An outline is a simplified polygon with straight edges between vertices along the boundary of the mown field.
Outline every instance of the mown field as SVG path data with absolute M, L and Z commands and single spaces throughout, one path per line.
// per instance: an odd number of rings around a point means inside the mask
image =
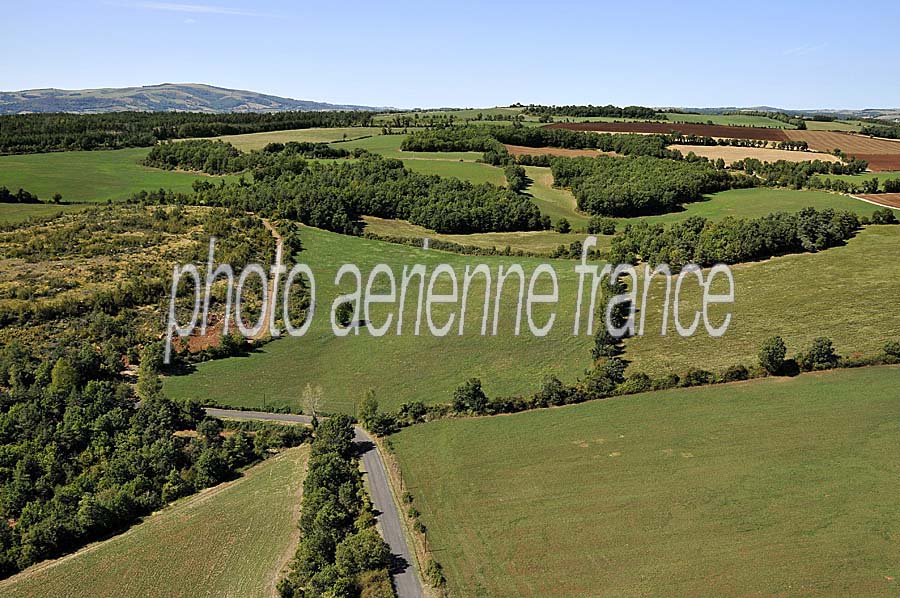
M 190 173 L 167 171 L 146 167 L 139 164 L 149 152 L 149 148 L 130 148 L 119 150 L 103 151 L 61 152 L 41 154 L 0 156 L 0 186 L 5 186 L 13 190 L 23 188 L 38 195 L 44 201 L 50 200 L 55 193 L 61 193 L 65 202 L 97 202 L 109 200 L 123 200 L 139 190 L 164 188 L 190 193 L 193 181 L 199 178 L 220 178 Z M 230 180 L 238 177 L 225 177 Z
M 465 596 L 896 596 L 900 586 L 900 524 L 896 516 L 896 481 L 900 471 L 900 367 L 885 367 L 807 375 L 704 388 L 667 391 L 500 417 L 441 421 L 409 428 L 391 438 L 435 556 L 443 566 L 453 595 Z
M 142 598 L 148 596 L 188 597 L 202 596 L 217 597 L 272 596 L 281 570 L 291 556 L 298 540 L 296 524 L 308 450 L 303 447 L 286 451 L 246 471 L 243 477 L 181 500 L 153 515 L 123 534 L 90 546 L 72 555 L 37 565 L 0 583 L 0 594 L 6 597 L 85 598 Z
M 346 140 L 350 140 L 368 136 L 381 134 L 381 127 L 346 127 L 344 128 L 316 128 L 276 131 L 235 135 L 222 136 L 215 138 L 230 143 L 242 151 L 248 151 L 256 149 L 261 149 L 270 143 L 286 143 L 291 141 L 304 142 L 324 143 Z
M 551 260 L 559 277 L 559 302 L 555 326 L 548 337 L 536 338 L 525 327 L 518 338 L 512 334 L 516 298 L 508 285 L 501 302 L 499 335 L 482 337 L 478 334 L 484 288 L 480 278 L 472 286 L 464 334 L 437 338 L 428 333 L 423 314 L 422 336 L 412 336 L 408 330 L 415 317 L 413 294 L 405 311 L 406 331 L 402 336 L 371 337 L 365 330 L 358 336 L 335 338 L 327 317 L 333 299 L 354 286 L 348 278 L 338 290 L 332 281 L 341 263 L 358 263 L 365 277 L 376 263 L 390 264 L 399 280 L 403 265 L 426 264 L 430 272 L 437 263 L 450 263 L 461 276 L 466 265 L 488 264 L 495 276 L 499 264 L 521 263 L 528 276 L 540 259 L 463 256 L 349 237 L 304 228 L 302 261 L 310 264 L 316 272 L 320 310 L 309 333 L 304 338 L 276 340 L 251 355 L 200 364 L 194 374 L 167 378 L 165 386 L 170 396 L 210 400 L 218 404 L 243 407 L 280 406 L 302 409 L 300 394 L 306 383 L 321 385 L 326 393 L 324 410 L 350 412 L 367 388 L 374 388 L 383 408 L 392 409 L 407 401 L 449 402 L 454 388 L 470 377 L 480 377 L 489 396 L 534 392 L 550 373 L 572 383 L 590 366 L 591 337 L 572 335 L 577 284 L 573 261 Z M 724 337 L 716 340 L 702 333 L 690 339 L 681 339 L 670 325 L 668 336 L 661 337 L 662 283 L 653 284 L 647 309 L 645 336 L 628 340 L 625 358 L 631 361 L 630 370 L 657 375 L 673 370 L 682 375 L 690 366 L 718 370 L 739 363 L 754 364 L 760 343 L 771 334 L 782 334 L 793 353 L 805 348 L 816 336 L 831 336 L 839 353 L 861 352 L 876 353 L 900 332 L 900 314 L 893 308 L 900 289 L 900 263 L 896 259 L 900 227 L 881 226 L 866 228 L 845 246 L 810 255 L 789 256 L 734 267 L 736 299 L 731 327 Z M 701 300 L 695 285 L 686 284 L 682 293 L 684 311 Z M 383 323 L 386 310 L 372 312 L 375 325 Z

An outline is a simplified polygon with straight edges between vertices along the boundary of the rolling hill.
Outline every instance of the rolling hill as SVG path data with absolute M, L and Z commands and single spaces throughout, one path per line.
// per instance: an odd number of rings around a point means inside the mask
M 0 92 L 0 114 L 10 114 L 34 112 L 96 113 L 130 111 L 184 111 L 214 113 L 231 112 L 273 112 L 293 110 L 306 111 L 333 110 L 379 110 L 373 107 L 350 105 L 342 105 L 286 98 L 249 91 L 228 89 L 202 84 L 164 84 L 138 87 L 65 90 L 52 88 L 5 92 Z

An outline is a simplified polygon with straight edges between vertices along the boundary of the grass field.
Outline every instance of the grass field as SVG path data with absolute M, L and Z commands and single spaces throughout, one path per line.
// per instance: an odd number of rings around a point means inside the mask
M 863 181 L 875 178 L 882 182 L 890 179 L 900 179 L 900 172 L 867 172 L 857 175 L 816 175 L 818 178 L 823 180 L 829 178 L 833 180 L 843 180 L 852 183 L 861 184 Z
M 84 204 L 63 204 L 59 205 L 49 204 L 14 204 L 0 203 L 0 224 L 18 223 L 33 218 L 42 218 L 51 217 L 59 213 L 63 213 L 79 211 L 91 206 Z
M 315 128 L 277 131 L 223 136 L 215 138 L 230 143 L 242 151 L 248 151 L 256 149 L 261 149 L 270 143 L 284 143 L 292 141 L 303 142 L 315 142 L 315 143 L 340 141 L 344 139 L 354 139 L 367 136 L 378 135 L 382 132 L 380 127 L 348 127 L 346 128 Z
M 693 123 L 706 124 L 710 122 L 716 125 L 761 127 L 791 129 L 795 128 L 794 126 L 777 120 L 762 116 L 740 115 L 714 115 L 692 114 L 666 114 L 667 120 L 674 122 Z
M 15 190 L 21 187 L 37 195 L 44 200 L 49 200 L 56 193 L 60 193 L 65 201 L 76 202 L 94 202 L 125 199 L 139 190 L 163 188 L 189 192 L 193 181 L 204 176 L 190 173 L 167 171 L 141 166 L 140 162 L 149 152 L 149 148 L 131 148 L 122 150 L 71 152 L 0 156 L 0 185 Z M 230 180 L 238 177 L 225 177 Z
M 304 228 L 301 260 L 314 267 L 320 311 L 306 337 L 273 341 L 251 355 L 200 364 L 194 374 L 167 378 L 165 386 L 170 396 L 210 400 L 218 404 L 243 407 L 278 406 L 302 407 L 300 395 L 305 383 L 321 384 L 326 394 L 323 410 L 353 412 L 356 400 L 369 388 L 374 388 L 383 408 L 392 410 L 406 401 L 447 402 L 455 388 L 468 377 L 480 377 L 489 396 L 534 392 L 547 375 L 553 374 L 571 383 L 589 367 L 592 339 L 584 335 L 572 337 L 577 280 L 573 261 L 550 261 L 558 273 L 560 298 L 555 326 L 546 338 L 533 337 L 526 327 L 518 338 L 512 334 L 516 298 L 509 289 L 504 290 L 498 336 L 479 336 L 483 286 L 480 280 L 472 286 L 464 336 L 432 337 L 424 323 L 421 336 L 411 336 L 415 302 L 413 294 L 404 313 L 404 334 L 375 338 L 363 330 L 359 336 L 335 338 L 327 318 L 333 298 L 352 289 L 348 280 L 337 290 L 332 280 L 339 266 L 347 261 L 360 265 L 364 278 L 376 263 L 391 264 L 399 282 L 403 265 L 425 264 L 429 271 L 440 262 L 452 265 L 461 277 L 465 265 L 487 264 L 495 277 L 499 264 L 521 263 L 527 276 L 542 259 L 462 256 L 349 237 Z M 737 363 L 754 364 L 760 343 L 771 334 L 782 334 L 792 354 L 806 347 L 817 336 L 831 336 L 839 353 L 880 351 L 886 341 L 898 338 L 900 315 L 893 306 L 900 291 L 900 263 L 896 259 L 900 226 L 868 227 L 846 246 L 816 254 L 790 256 L 734 267 L 736 301 L 730 330 L 722 339 L 709 338 L 704 332 L 684 340 L 670 328 L 668 336 L 660 336 L 662 283 L 653 284 L 647 309 L 646 336 L 627 341 L 626 358 L 632 361 L 631 370 L 660 375 L 671 369 L 682 375 L 690 366 L 719 370 Z M 693 285 L 685 285 L 682 295 L 685 309 L 701 300 Z M 377 326 L 383 322 L 387 307 L 371 317 Z
M 900 523 L 896 516 L 896 481 L 900 471 L 900 367 L 835 372 L 696 389 L 667 391 L 501 417 L 440 421 L 406 429 L 391 438 L 435 555 L 445 569 L 452 594 L 467 596 L 896 596 L 900 586 Z
M 8 598 L 19 597 L 65 598 L 90 597 L 143 598 L 149 596 L 185 597 L 219 597 L 272 596 L 281 570 L 292 555 L 298 540 L 296 523 L 308 450 L 303 447 L 286 451 L 248 470 L 242 478 L 204 491 L 198 495 L 180 500 L 122 534 L 66 557 L 37 565 L 12 578 L 0 582 L 0 594 Z

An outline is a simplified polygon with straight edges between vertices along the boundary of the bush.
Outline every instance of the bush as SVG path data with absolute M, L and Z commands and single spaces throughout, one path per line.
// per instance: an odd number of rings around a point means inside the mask
M 837 367 L 840 357 L 835 353 L 832 342 L 829 338 L 821 337 L 814 340 L 809 350 L 795 358 L 801 370 L 808 371 L 830 369 Z
M 616 227 L 616 223 L 614 219 L 608 217 L 598 216 L 592 216 L 587 227 L 587 232 L 590 234 L 594 234 L 611 235 L 615 234 Z
M 558 220 L 554 228 L 555 228 L 556 232 L 563 234 L 569 233 L 571 230 L 571 225 L 566 218 L 562 218 Z
M 730 367 L 723 372 L 720 379 L 724 382 L 729 382 L 740 381 L 749 379 L 750 375 L 748 369 L 742 365 L 736 365 Z
M 783 368 L 787 350 L 783 339 L 779 336 L 775 336 L 766 340 L 761 347 L 759 353 L 759 361 L 762 368 L 772 375 L 778 374 Z
M 691 368 L 686 374 L 681 384 L 685 387 L 699 386 L 711 384 L 715 381 L 715 377 L 713 373 L 705 370 L 699 369 Z
M 476 378 L 472 378 L 459 387 L 454 391 L 453 402 L 453 410 L 458 413 L 463 414 L 485 414 L 488 403 L 488 399 L 482 389 L 480 380 Z
M 618 390 L 619 394 L 635 394 L 652 390 L 653 388 L 653 382 L 647 374 L 641 373 L 636 373 L 626 379 L 624 383 L 621 384 Z
M 430 558 L 425 568 L 425 576 L 428 583 L 434 587 L 441 587 L 445 585 L 446 579 L 443 573 L 442 566 L 436 561 Z
M 871 224 L 881 225 L 898 224 L 898 221 L 891 209 L 887 208 L 883 208 L 874 211 L 870 219 Z
M 886 344 L 884 348 L 884 353 L 889 356 L 894 357 L 900 358 L 900 342 L 896 341 L 891 341 Z

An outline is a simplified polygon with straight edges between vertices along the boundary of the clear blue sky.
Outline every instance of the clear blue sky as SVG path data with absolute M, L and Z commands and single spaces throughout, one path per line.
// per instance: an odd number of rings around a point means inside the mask
M 4 2 L 0 90 L 46 87 L 73 88 L 130 86 L 167 82 L 198 82 L 320 101 L 410 107 L 506 105 L 513 102 L 669 105 L 681 106 L 772 105 L 787 108 L 900 107 L 900 2 L 889 0 L 854 2 L 815 1 L 695 2 L 397 2 L 234 0 L 177 0 L 170 2 L 119 0 L 44 1 Z

